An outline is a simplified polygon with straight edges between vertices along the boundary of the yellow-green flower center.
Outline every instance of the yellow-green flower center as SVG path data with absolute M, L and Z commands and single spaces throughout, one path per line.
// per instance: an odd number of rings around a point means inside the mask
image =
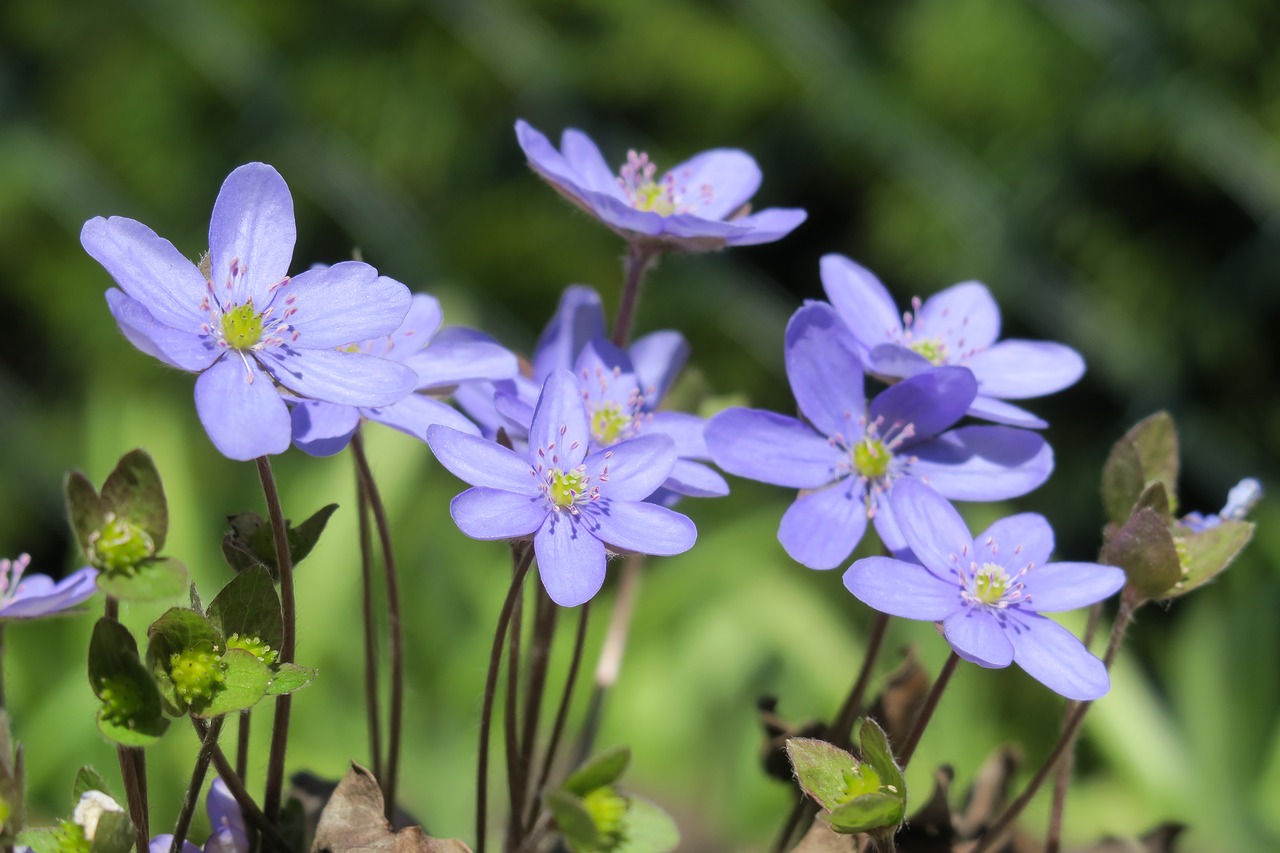
M 585 795 L 582 800 L 583 807 L 591 817 L 600 840 L 598 850 L 607 851 L 617 846 L 622 839 L 625 828 L 625 820 L 629 805 L 628 801 L 612 788 L 607 786 L 594 789 Z
M 977 572 L 974 579 L 972 592 L 973 598 L 984 604 L 991 605 L 997 604 L 1003 600 L 1009 589 L 1010 583 L 1010 578 L 1003 567 L 990 563 L 985 563 Z
M 843 804 L 866 794 L 881 792 L 882 786 L 880 778 L 871 765 L 861 764 L 843 772 L 843 782 L 842 789 L 837 798 L 838 803 Z
M 945 344 L 939 339 L 933 338 L 919 339 L 910 342 L 909 346 L 911 350 L 924 357 L 934 365 L 943 365 L 946 358 L 946 351 Z
M 669 192 L 656 182 L 650 181 L 634 188 L 632 198 L 632 205 L 639 210 L 653 212 L 665 217 L 673 214 L 676 209 Z
M 588 478 L 584 471 L 577 469 L 566 472 L 556 469 L 551 472 L 549 494 L 553 503 L 562 508 L 569 508 L 582 496 L 585 490 Z
M 632 424 L 632 417 L 616 403 L 606 403 L 595 410 L 591 417 L 591 430 L 593 437 L 599 445 L 608 446 L 614 444 L 622 438 L 625 432 Z
M 893 456 L 883 442 L 876 438 L 865 437 L 853 447 L 853 462 L 859 473 L 867 479 L 872 480 L 883 477 L 887 472 Z
M 123 519 L 109 515 L 107 521 L 91 541 L 89 557 L 91 564 L 107 572 L 129 572 L 146 559 L 155 555 L 155 543 L 145 531 Z
M 175 686 L 176 693 L 188 702 L 193 703 L 210 700 L 223 683 L 226 666 L 220 654 L 214 651 L 208 646 L 185 649 L 170 656 L 170 676 Z
M 255 311 L 252 299 L 224 313 L 221 318 L 223 337 L 228 346 L 237 349 L 249 349 L 260 341 L 263 329 L 263 320 L 261 315 Z

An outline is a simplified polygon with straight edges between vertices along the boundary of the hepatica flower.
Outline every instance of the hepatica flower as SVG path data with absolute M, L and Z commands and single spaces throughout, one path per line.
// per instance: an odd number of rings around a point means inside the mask
M 541 579 L 551 599 L 569 608 L 590 600 L 603 584 L 607 551 L 665 555 L 680 553 L 693 546 L 697 531 L 685 516 L 643 501 L 667 479 L 676 458 L 672 440 L 657 434 L 620 442 L 607 449 L 589 453 L 590 429 L 578 382 L 569 371 L 556 370 L 547 378 L 536 408 L 526 450 L 520 454 L 487 440 L 439 425 L 428 428 L 427 441 L 442 465 L 473 487 L 454 498 L 449 509 L 456 524 L 467 536 L 487 540 L 532 538 Z
M 1263 489 L 1260 480 L 1250 477 L 1242 480 L 1229 490 L 1227 500 L 1222 510 L 1216 514 L 1205 515 L 1194 511 L 1187 514 L 1179 521 L 1194 533 L 1199 533 L 1220 526 L 1223 521 L 1241 521 L 1247 518 L 1248 514 L 1263 496 Z
M 840 566 L 860 541 L 870 518 L 885 547 L 898 554 L 907 547 L 888 498 L 901 481 L 918 480 L 950 499 L 987 501 L 1020 496 L 1043 484 L 1053 469 L 1052 449 L 1038 434 L 1005 426 L 972 426 L 950 429 L 971 406 L 977 386 L 969 369 L 942 366 L 893 385 L 868 402 L 864 392 L 864 376 L 855 341 L 829 304 L 814 302 L 804 306 L 791 318 L 786 331 L 786 368 L 803 420 L 756 409 L 731 408 L 713 417 L 705 437 L 714 462 L 729 473 L 803 491 L 782 517 L 778 538 L 792 559 L 817 570 Z
M 1064 389 L 1079 380 L 1085 369 L 1082 357 L 1072 349 L 1059 343 L 1010 339 L 997 342 L 1001 320 L 999 310 L 987 287 L 977 282 L 964 282 L 946 289 L 923 301 L 912 299 L 912 311 L 900 314 L 885 286 L 871 272 L 843 256 L 831 254 L 821 258 L 821 278 L 829 300 L 853 334 L 868 371 L 892 380 L 908 377 L 941 365 L 963 366 L 973 371 L 979 389 L 968 414 L 999 423 L 1036 428 L 1048 426 L 1043 420 L 1006 401 L 1043 396 Z
M 615 173 L 592 140 L 577 129 L 564 130 L 558 151 L 543 134 L 520 119 L 515 126 L 517 138 L 532 168 L 557 191 L 630 241 L 649 244 L 657 248 L 702 252 L 734 245 L 760 244 L 781 239 L 804 221 L 807 213 L 799 209 L 771 208 L 752 214 L 747 203 L 761 183 L 761 172 L 751 156 L 737 149 L 713 149 L 697 155 L 660 175 L 646 154 L 629 151 L 626 163 Z
M 120 217 L 90 219 L 81 231 L 81 244 L 111 275 L 120 288 L 106 291 L 107 303 L 124 335 L 139 349 L 172 366 L 199 374 L 194 391 L 198 415 L 218 451 L 238 461 L 286 451 L 291 438 L 290 414 L 282 395 L 354 406 L 392 405 L 414 389 L 419 377 L 409 367 L 361 352 L 346 351 L 348 344 L 390 334 L 398 327 L 409 306 L 409 291 L 364 263 L 348 262 L 287 276 L 296 235 L 291 196 L 281 176 L 269 165 L 254 163 L 237 168 L 225 181 L 215 203 L 210 225 L 207 272 L 182 256 L 174 246 L 137 221 Z
M 920 565 L 886 557 L 870 557 L 855 562 L 844 575 L 844 583 L 853 595 L 876 610 L 892 615 L 941 623 L 945 638 L 960 657 L 987 668 L 1001 668 L 1015 662 L 1035 679 L 1066 698 L 1085 701 L 1099 698 L 1110 689 L 1106 668 L 1070 632 L 1042 614 L 1079 608 L 1107 598 L 1125 586 L 1125 573 L 1116 567 L 1092 563 L 1048 563 L 1054 544 L 1053 531 L 1041 515 L 1026 513 L 1002 519 L 974 538 L 955 509 L 934 491 L 909 481 L 899 486 L 892 498 L 899 524 Z
M 0 558 L 0 622 L 16 619 L 33 619 L 57 614 L 86 600 L 95 593 L 97 570 L 90 567 L 81 568 L 56 583 L 47 575 L 25 574 L 30 561 L 29 555 L 24 554 L 13 560 Z
M 381 423 L 425 441 L 426 429 L 435 423 L 478 435 L 479 431 L 470 420 L 436 397 L 450 394 L 460 383 L 513 378 L 519 371 L 515 355 L 493 342 L 466 339 L 440 340 L 435 337 L 444 319 L 438 300 L 426 294 L 415 294 L 403 323 L 392 334 L 351 345 L 346 349 L 401 363 L 414 370 L 418 379 L 416 391 L 389 405 L 364 407 L 312 401 L 300 401 L 292 408 L 293 442 L 308 454 L 326 456 L 339 452 L 348 444 L 362 418 Z
M 221 779 L 216 776 L 207 794 L 206 808 L 212 831 L 203 848 L 203 853 L 248 853 L 250 846 L 244 819 L 239 806 Z M 149 853 L 168 853 L 173 840 L 173 834 L 162 834 L 152 838 L 149 845 Z M 201 848 L 189 841 L 184 840 L 182 853 L 201 853 Z

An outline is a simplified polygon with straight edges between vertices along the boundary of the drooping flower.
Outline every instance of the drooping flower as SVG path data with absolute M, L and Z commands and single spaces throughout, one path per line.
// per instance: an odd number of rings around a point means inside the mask
M 220 777 L 215 777 L 206 796 L 206 809 L 212 830 L 203 848 L 203 853 L 248 853 L 250 845 L 245 822 L 239 806 Z M 152 838 L 149 845 L 149 853 L 168 853 L 173 841 L 173 834 L 162 834 Z M 201 853 L 201 849 L 188 840 L 184 840 L 181 853 Z
M 527 448 L 521 454 L 489 441 L 441 425 L 428 428 L 427 442 L 442 465 L 473 487 L 452 499 L 450 510 L 455 522 L 464 534 L 481 540 L 532 538 L 541 578 L 551 599 L 570 608 L 591 599 L 602 586 L 605 575 L 606 550 L 661 555 L 679 554 L 693 546 L 697 530 L 685 516 L 644 500 L 666 480 L 677 457 L 672 440 L 659 433 L 623 441 L 603 450 L 589 453 L 590 429 L 578 382 L 570 372 L 557 369 L 547 378 L 535 410 Z
M 90 219 L 81 231 L 82 246 L 109 272 L 120 288 L 106 291 L 107 302 L 122 332 L 137 348 L 174 367 L 199 374 L 195 390 L 196 412 L 214 444 L 228 458 L 243 460 L 286 451 L 291 437 L 290 413 L 282 395 L 354 406 L 378 407 L 393 404 L 412 391 L 419 378 L 409 367 L 361 352 L 345 351 L 350 343 L 388 335 L 398 327 L 409 306 L 409 290 L 361 262 L 346 262 L 287 276 L 296 234 L 290 193 L 281 176 L 269 165 L 252 163 L 233 170 L 220 189 L 210 222 L 208 266 L 202 270 L 144 224 L 122 217 Z
M 1229 491 L 1225 505 L 1219 513 L 1206 516 L 1198 512 L 1189 512 L 1180 520 L 1181 524 L 1196 533 L 1220 526 L 1224 520 L 1233 521 L 1240 521 L 1245 519 L 1250 511 L 1262 498 L 1263 490 L 1260 481 L 1255 478 L 1250 477 L 1242 480 Z
M 975 281 L 964 282 L 941 291 L 924 301 L 912 299 L 912 310 L 901 315 L 887 289 L 874 274 L 842 255 L 830 254 L 821 258 L 821 276 L 828 298 L 857 341 L 867 371 L 890 380 L 904 379 L 943 364 L 970 368 L 978 382 L 978 392 L 968 414 L 990 421 L 1023 427 L 1040 428 L 1048 425 L 1040 418 L 1006 401 L 1049 395 L 1076 383 L 1086 368 L 1079 353 L 1060 343 L 1011 339 L 998 341 L 1001 320 L 999 310 L 987 287 Z
M 28 554 L 22 554 L 16 560 L 0 559 L 0 621 L 19 619 L 33 619 L 57 614 L 86 600 L 96 592 L 97 570 L 91 567 L 82 568 L 55 582 L 48 575 L 24 574 L 31 560 Z
M 617 175 L 608 165 L 595 143 L 579 130 L 565 129 L 558 151 L 543 134 L 521 119 L 515 126 L 517 138 L 532 168 L 556 190 L 628 240 L 663 249 L 686 251 L 707 251 L 734 245 L 760 244 L 781 239 L 804 221 L 807 213 L 799 209 L 772 208 L 750 214 L 748 202 L 761 183 L 761 172 L 751 156 L 737 149 L 715 149 L 700 153 L 658 177 L 657 170 L 646 154 L 631 151 Z
M 417 392 L 389 405 L 376 407 L 362 407 L 314 401 L 299 401 L 292 410 L 293 442 L 303 451 L 316 456 L 328 456 L 345 449 L 362 418 L 382 423 L 425 441 L 426 429 L 434 423 L 478 435 L 480 431 L 470 420 L 436 397 L 450 394 L 460 383 L 509 379 L 518 374 L 518 362 L 515 355 L 493 342 L 468 339 L 443 340 L 436 337 L 444 318 L 438 300 L 426 294 L 415 294 L 403 324 L 389 335 L 351 345 L 348 350 L 399 362 L 415 370 L 418 377 Z
M 591 432 L 590 451 L 606 448 L 622 440 L 650 434 L 667 434 L 676 445 L 677 460 L 666 483 L 648 500 L 670 506 L 679 496 L 710 497 L 727 495 L 729 488 L 721 476 L 702 462 L 710 458 L 704 438 L 705 419 L 684 412 L 659 411 L 660 404 L 688 357 L 689 347 L 682 334 L 668 330 L 654 332 L 635 340 L 625 352 L 608 341 L 601 298 L 592 288 L 575 284 L 565 290 L 555 314 L 538 341 L 532 360 L 532 379 L 521 376 L 490 386 L 461 389 L 458 398 L 464 410 L 478 421 L 490 437 L 501 427 L 515 444 L 524 444 L 542 384 L 554 370 L 571 370 L 581 379 Z
M 811 568 L 831 570 L 843 562 L 860 541 L 870 518 L 883 544 L 896 554 L 907 547 L 888 497 L 901 481 L 918 480 L 950 499 L 987 501 L 1018 497 L 1043 484 L 1053 469 L 1053 451 L 1039 434 L 1004 426 L 968 426 L 949 430 L 970 408 L 977 388 L 972 373 L 963 367 L 940 367 L 890 386 L 868 402 L 856 342 L 829 304 L 813 302 L 796 311 L 786 330 L 786 368 L 803 420 L 755 409 L 731 408 L 713 417 L 705 436 L 713 460 L 725 471 L 754 480 L 803 490 L 782 518 L 778 538 L 790 557 Z
M 960 657 L 988 668 L 1001 668 L 1015 663 L 1037 680 L 1066 698 L 1085 701 L 1099 698 L 1110 689 L 1106 667 L 1067 630 L 1041 613 L 1071 610 L 1103 600 L 1124 587 L 1125 575 L 1120 568 L 1094 563 L 1048 562 L 1054 545 L 1053 531 L 1042 515 L 1027 513 L 1001 519 L 974 538 L 955 509 L 934 491 L 914 482 L 903 482 L 891 497 L 898 522 L 919 564 L 886 557 L 870 557 L 856 561 L 844 574 L 844 584 L 855 597 L 877 610 L 895 616 L 941 623 L 945 638 Z

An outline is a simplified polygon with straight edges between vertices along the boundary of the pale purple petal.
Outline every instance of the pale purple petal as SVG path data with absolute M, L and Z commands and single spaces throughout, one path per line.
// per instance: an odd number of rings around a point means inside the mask
M 866 356 L 866 370 L 877 376 L 891 380 L 908 378 L 933 369 L 936 365 L 924 356 L 904 346 L 894 343 L 882 343 L 872 347 Z
M 250 163 L 235 169 L 224 182 L 215 202 L 209 228 L 209 247 L 213 287 L 220 300 L 241 305 L 251 298 L 261 311 L 270 301 L 270 288 L 280 283 L 287 275 L 296 238 L 292 197 L 283 179 L 273 167 L 262 163 Z M 351 338 L 348 343 L 362 338 Z
M 837 467 L 845 458 L 845 454 L 808 426 L 796 419 L 761 410 L 738 408 L 730 408 L 714 416 L 706 426 L 705 437 L 711 457 L 718 467 L 729 473 L 770 484 L 798 488 L 819 488 L 837 480 Z
M 1034 513 L 1021 513 L 998 520 L 981 533 L 974 537 L 975 547 L 975 559 L 979 564 L 990 562 L 1003 567 L 1015 574 L 1030 563 L 1040 567 L 1048 562 L 1054 547 L 1054 532 L 1044 516 Z
M 932 440 L 912 447 L 911 452 L 918 458 L 911 468 L 911 475 L 919 478 L 947 497 L 952 499 L 987 501 L 1019 497 L 1044 484 L 1053 469 L 1053 451 L 1041 435 L 1027 431 L 1003 426 L 970 426 L 950 431 Z
M 618 443 L 606 449 L 591 453 L 584 461 L 586 473 L 593 485 L 598 484 L 602 495 L 616 501 L 641 501 L 665 482 L 676 460 L 675 446 L 671 439 L 662 434 L 651 434 Z
M 910 479 L 903 479 L 895 482 L 890 496 L 895 518 L 909 546 L 922 564 L 942 578 L 954 578 L 954 570 L 960 559 L 973 551 L 973 540 L 965 523 L 949 501 L 927 486 Z
M 222 827 L 233 828 L 243 831 L 245 827 L 245 822 L 239 806 L 223 780 L 216 776 L 210 786 L 206 799 L 206 809 L 211 827 L 216 828 Z
M 953 362 L 968 353 L 988 347 L 998 338 L 1000 327 L 1000 315 L 998 307 L 985 285 L 973 281 L 959 283 L 935 294 L 924 302 L 915 319 L 913 330 L 916 339 L 939 338 L 945 347 L 948 360 Z
M 834 310 L 825 303 L 811 302 L 797 310 L 788 323 L 785 336 L 785 364 L 789 381 L 800 410 L 819 432 L 827 436 L 841 436 L 849 443 L 859 440 L 864 432 L 860 421 L 867 415 L 862 366 L 857 354 L 857 344 Z
M 542 496 L 542 489 L 528 460 L 509 449 L 485 439 L 442 426 L 432 426 L 427 429 L 426 440 L 432 451 L 441 464 L 458 478 L 471 485 L 503 490 L 529 496 Z
M 555 370 L 544 382 L 540 398 L 534 412 L 529 434 L 529 446 L 538 456 L 539 461 L 551 467 L 566 470 L 579 464 L 586 457 L 590 436 L 589 426 L 580 383 L 568 370 Z
M 431 343 L 443 324 L 443 312 L 438 299 L 428 294 L 414 293 L 411 298 L 410 306 L 400 327 L 390 336 L 394 351 L 382 352 L 373 349 L 372 354 L 402 360 Z
M 606 558 L 604 543 L 587 530 L 583 523 L 569 513 L 550 513 L 535 535 L 534 542 L 539 574 L 549 597 L 557 604 L 566 607 L 575 607 L 591 599 L 604 583 Z
M 208 317 L 199 307 L 206 292 L 206 282 L 192 261 L 186 258 L 169 242 L 141 223 L 124 217 L 96 217 L 86 222 L 81 231 L 81 242 L 87 253 L 101 264 L 125 293 L 137 300 L 162 324 L 195 334 Z
M 1041 396 L 1061 390 L 1077 382 L 1084 375 L 1085 367 L 1083 359 L 1074 349 L 1058 343 L 1008 339 L 1000 342 L 968 359 L 967 365 L 974 371 L 982 394 L 999 398 L 1020 399 Z
M 713 149 L 701 153 L 674 167 L 660 180 L 664 185 L 668 178 L 674 180 L 675 196 L 694 214 L 709 219 L 724 219 L 742 207 L 758 190 L 762 178 L 760 170 L 754 159 L 744 151 L 733 149 Z
M 892 494 L 893 488 L 891 483 L 888 489 L 873 490 L 869 496 L 874 508 L 871 516 L 875 531 L 883 547 L 894 557 L 911 562 L 918 562 L 909 546 L 899 524 L 893 508 Z
M 732 246 L 755 245 L 776 241 L 786 236 L 807 219 L 807 213 L 804 209 L 782 208 L 769 208 L 756 213 L 730 220 L 735 225 L 748 230 L 744 233 L 729 237 L 726 242 Z
M 268 347 L 256 353 L 262 365 L 277 382 L 301 396 L 315 400 L 359 406 L 382 406 L 398 401 L 413 391 L 418 379 L 416 372 L 400 363 L 360 353 L 325 349 L 290 349 L 283 347 Z
M 635 395 L 642 393 L 626 352 L 606 339 L 601 338 L 589 341 L 580 352 L 575 362 L 573 372 L 581 379 L 589 406 L 593 410 L 603 403 L 612 403 L 624 410 L 631 408 Z
M 861 346 L 868 349 L 882 343 L 900 341 L 903 333 L 902 318 L 889 292 L 874 274 L 846 257 L 829 253 L 820 260 L 820 273 L 824 289 L 830 301 Z
M 696 542 L 696 527 L 688 518 L 669 509 L 649 503 L 613 500 L 601 500 L 582 507 L 583 521 L 599 539 L 616 551 L 668 556 L 688 551 Z
M 860 480 L 851 477 L 817 491 L 801 494 L 783 515 L 778 532 L 778 540 L 791 558 L 812 569 L 825 570 L 836 568 L 847 559 L 863 536 L 867 525 L 867 516 L 863 484 Z
M 515 125 L 517 140 L 528 160 L 530 166 L 544 178 L 560 189 L 581 199 L 586 191 L 578 184 L 576 173 L 563 156 L 551 143 L 547 137 L 523 120 L 518 120 Z
M 346 448 L 360 422 L 360 412 L 356 407 L 336 404 L 310 401 L 301 401 L 293 406 L 291 414 L 293 443 L 297 447 L 312 456 L 323 457 L 331 456 Z
M 225 827 L 221 829 L 216 829 L 211 833 L 204 846 L 203 853 L 248 853 L 250 846 L 249 838 L 243 829 L 230 827 Z
M 499 489 L 477 487 L 462 492 L 451 501 L 450 513 L 455 523 L 464 534 L 475 539 L 488 540 L 510 539 L 528 536 L 538 530 L 550 512 L 548 501 L 543 495 L 519 494 Z
M 706 459 L 710 458 L 705 439 L 707 420 L 691 414 L 680 412 L 665 411 L 655 413 L 644 427 L 645 433 L 659 433 L 669 436 L 675 442 L 677 453 L 681 458 Z
M 1109 676 L 1102 662 L 1088 651 L 1076 637 L 1056 622 L 1039 615 L 1011 610 L 1008 614 L 1008 626 L 1014 647 L 1014 661 L 1031 676 L 1064 697 L 1079 701 L 1095 700 L 1106 694 L 1110 687 Z
M 1035 566 L 1023 578 L 1026 593 L 1029 597 L 1028 606 L 1038 612 L 1059 612 L 1089 605 L 1107 598 L 1121 589 L 1126 581 L 1125 573 L 1117 567 L 1093 563 L 1061 562 Z
M 6 604 L 0 607 L 0 620 L 35 618 L 59 612 L 85 601 L 96 592 L 97 569 L 85 567 L 69 574 L 54 584 L 46 575 L 27 575 L 20 582 L 13 598 Z
M 667 479 L 663 484 L 663 488 L 684 496 L 695 497 L 717 497 L 727 495 L 729 491 L 728 484 L 720 475 L 706 465 L 686 459 L 677 459 Z M 662 504 L 664 500 L 654 500 L 651 495 L 649 501 Z
M 458 341 L 454 342 L 436 342 L 405 359 L 404 363 L 416 371 L 419 377 L 418 390 L 446 387 L 465 382 L 509 379 L 519 374 L 519 361 L 512 352 L 495 343 L 480 341 Z
M 1042 429 L 1048 426 L 1047 422 L 1026 410 L 995 398 L 985 396 L 979 393 L 967 413 L 971 416 L 996 423 L 1010 426 L 1033 429 Z
M 691 349 L 683 335 L 676 331 L 664 330 L 648 334 L 635 340 L 627 351 L 642 390 L 647 398 L 646 407 L 652 409 L 664 397 L 687 360 Z
M 943 620 L 944 635 L 957 654 L 965 660 L 989 668 L 1004 668 L 1013 661 L 1014 649 L 997 616 L 981 605 L 959 608 Z
M 168 833 L 155 836 L 149 841 L 149 853 L 169 853 L 174 837 L 172 833 Z M 182 853 L 201 853 L 201 849 L 188 840 L 184 840 L 182 847 Z
M 567 129 L 562 133 L 560 150 L 564 160 L 580 186 L 591 191 L 614 196 L 620 199 L 625 198 L 618 182 L 618 176 L 608 165 L 596 144 L 584 133 L 575 129 Z
M 603 308 L 600 296 L 594 289 L 584 285 L 574 285 L 567 288 L 561 296 L 556 312 L 538 340 L 532 360 L 535 380 L 542 381 L 555 369 L 572 370 L 579 354 L 589 341 L 606 336 Z
M 717 241 L 728 241 L 736 237 L 745 237 L 751 232 L 737 224 L 707 219 L 695 214 L 674 214 L 665 218 L 659 217 L 661 224 L 660 233 L 677 237 L 694 238 L 710 238 Z
M 215 447 L 226 457 L 244 462 L 261 456 L 284 453 L 288 448 L 291 438 L 291 417 L 287 407 L 267 375 L 253 358 L 244 358 L 232 350 L 198 377 L 195 386 L 195 401 L 198 415 Z
M 921 566 L 887 557 L 873 556 L 856 561 L 843 575 L 844 586 L 859 600 L 878 611 L 900 617 L 934 622 L 942 620 L 961 606 L 958 587 L 939 578 Z
M 976 392 L 976 383 L 971 372 L 963 367 L 939 367 L 904 380 L 884 390 L 870 402 L 869 411 L 871 420 L 879 423 L 879 436 L 892 438 L 909 424 L 911 428 L 909 436 L 904 436 L 903 447 L 908 448 L 941 432 L 962 418 L 969 407 Z
M 365 263 L 348 261 L 321 268 L 308 270 L 294 277 L 275 293 L 273 320 L 283 318 L 298 335 L 295 344 L 300 347 L 315 348 L 341 347 L 388 335 L 400 327 L 409 308 L 412 295 L 403 284 L 377 273 L 376 269 Z
M 401 400 L 388 406 L 361 409 L 362 414 L 369 419 L 393 428 L 419 439 L 425 441 L 427 430 L 434 425 L 440 425 L 479 437 L 481 431 L 466 417 L 444 402 L 419 394 L 411 394 Z
M 160 322 L 139 302 L 118 289 L 113 288 L 106 291 L 106 299 L 110 310 L 123 334 L 138 349 L 174 367 L 192 372 L 198 372 L 207 368 L 223 352 L 214 344 L 211 336 L 169 326 Z
M 531 402 L 524 399 L 523 395 L 501 391 L 496 394 L 493 400 L 494 407 L 499 419 L 499 423 L 511 437 L 527 438 L 534 413 L 534 407 L 537 402 L 536 394 Z
M 655 212 L 638 210 L 627 203 L 610 195 L 583 190 L 583 198 L 589 209 L 596 217 L 615 230 L 628 237 L 637 234 L 652 236 L 661 235 L 666 229 L 668 219 Z M 699 223 L 705 221 L 694 217 L 688 218 Z

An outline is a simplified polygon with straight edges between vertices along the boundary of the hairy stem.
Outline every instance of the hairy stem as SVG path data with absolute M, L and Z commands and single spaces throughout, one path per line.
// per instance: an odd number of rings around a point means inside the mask
M 251 720 L 251 709 L 239 712 L 237 731 L 236 772 L 242 779 L 247 772 L 250 742 Z
M 377 662 L 377 642 L 373 595 L 373 576 L 374 572 L 368 498 L 364 488 L 357 462 L 357 511 L 361 564 L 362 613 L 364 650 L 366 715 L 370 746 L 371 766 L 374 776 L 382 786 L 384 778 L 382 762 Z
M 138 853 L 147 853 L 149 845 L 149 820 L 145 760 L 144 752 L 138 747 L 128 747 L 116 744 L 117 759 L 126 793 L 126 800 L 130 818 L 136 828 L 135 843 Z M 106 596 L 104 606 L 104 618 L 118 622 L 119 614 L 119 600 L 112 596 Z
M 190 781 L 176 822 L 172 840 L 169 849 L 170 853 L 179 853 L 187 836 L 195 809 L 223 722 L 224 717 L 218 717 L 212 721 L 203 734 L 202 744 L 197 756 Z
M 523 796 L 526 784 L 525 770 L 521 763 L 518 728 L 520 647 L 523 633 L 522 621 L 525 596 L 522 592 L 515 601 L 507 634 L 508 643 L 507 678 L 503 716 L 504 730 L 504 744 L 507 772 L 509 802 L 508 825 L 505 848 L 511 851 L 519 833 L 519 826 L 523 805 Z M 521 558 L 513 548 L 513 564 Z
M 237 803 L 247 823 L 260 832 L 279 850 L 286 851 L 290 849 L 288 843 L 252 798 L 244 784 L 242 776 L 237 773 L 215 741 L 212 752 L 212 762 L 218 774 Z M 192 723 L 202 740 L 206 737 L 208 724 L 203 721 L 192 718 Z
M 283 628 L 279 662 L 290 663 L 294 661 L 296 638 L 296 616 L 291 554 L 288 542 L 286 524 L 276 484 L 268 457 L 264 456 L 255 459 L 273 533 L 276 560 L 279 575 Z M 276 698 L 268 763 L 263 812 L 272 824 L 278 819 L 283 793 L 284 772 L 291 707 L 291 695 L 286 694 Z
M 531 812 L 536 811 L 536 805 L 540 799 L 541 788 L 528 789 L 527 782 L 533 775 L 537 731 L 540 720 L 551 647 L 554 638 L 559 608 L 550 598 L 540 584 L 535 584 L 535 613 L 530 653 L 527 662 L 528 674 L 520 744 L 520 762 L 525 774 L 526 785 L 521 794 L 532 802 Z M 517 827 L 521 834 L 532 824 L 531 820 L 520 823 Z
M 915 720 L 898 756 L 901 767 L 905 770 L 919 743 L 925 730 L 933 715 L 944 691 L 961 659 L 953 650 L 944 664 Z
M 617 346 L 625 348 L 628 343 L 641 288 L 645 275 L 656 263 L 660 255 L 660 250 L 645 247 L 635 243 L 629 243 L 624 263 L 624 285 L 612 333 L 612 340 Z
M 582 660 L 590 611 L 590 602 L 585 602 L 579 610 L 579 619 L 571 661 L 550 737 L 542 762 L 535 791 L 535 795 L 526 821 L 527 825 L 533 823 L 538 810 L 540 793 L 545 789 L 551 772 L 566 723 L 574 688 Z

